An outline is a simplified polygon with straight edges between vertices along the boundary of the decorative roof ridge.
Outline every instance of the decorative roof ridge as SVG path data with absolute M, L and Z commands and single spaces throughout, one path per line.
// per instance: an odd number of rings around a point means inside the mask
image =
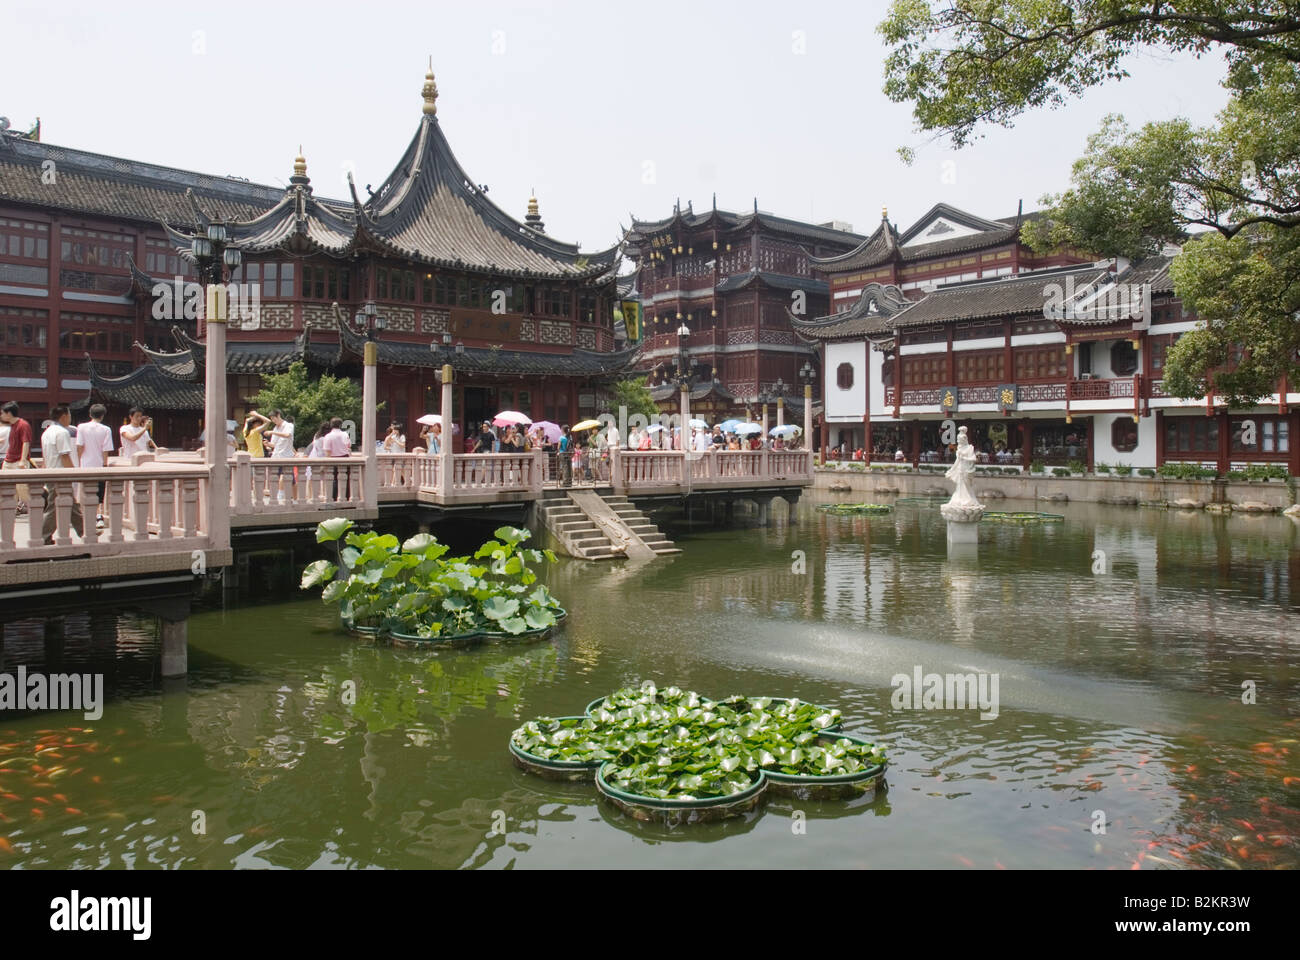
M 1009 224 L 984 218 L 940 200 L 900 235 L 899 245 L 902 246 L 919 233 L 921 229 L 937 216 L 942 216 L 983 232 L 1006 229 Z

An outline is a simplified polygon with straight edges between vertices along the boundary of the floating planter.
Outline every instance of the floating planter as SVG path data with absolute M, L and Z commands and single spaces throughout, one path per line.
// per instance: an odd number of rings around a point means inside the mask
M 1046 513 L 986 511 L 983 516 L 984 521 L 1021 524 L 1055 523 L 1064 521 L 1064 516 Z
M 594 774 L 599 793 L 632 818 L 677 824 L 708 821 L 739 815 L 756 808 L 767 791 L 804 799 L 850 798 L 870 791 L 881 781 L 887 763 L 883 750 L 865 739 L 837 732 L 842 722 L 839 712 L 791 698 L 734 696 L 718 701 L 675 687 L 660 689 L 650 681 L 638 689 L 626 688 L 591 702 L 583 718 L 540 718 L 513 731 L 509 747 L 514 762 L 524 769 L 552 779 L 588 779 Z
M 856 503 L 854 504 L 840 504 L 820 505 L 816 508 L 820 511 L 835 515 L 843 515 L 847 516 L 885 514 L 892 512 L 893 507 L 888 505 L 869 503 Z
M 319 559 L 304 570 L 301 585 L 304 590 L 323 584 L 322 601 L 339 605 L 342 625 L 357 636 L 404 646 L 462 646 L 501 638 L 542 639 L 567 615 L 544 585 L 535 585 L 538 576 L 528 565 L 556 559 L 552 551 L 522 548 L 521 543 L 532 535 L 529 530 L 503 526 L 495 531 L 496 538 L 480 546 L 473 557 L 443 558 L 449 548 L 428 534 L 419 534 L 400 544 L 395 536 L 353 531 L 353 521 L 338 517 L 318 524 L 317 542 L 334 542 L 338 563 Z

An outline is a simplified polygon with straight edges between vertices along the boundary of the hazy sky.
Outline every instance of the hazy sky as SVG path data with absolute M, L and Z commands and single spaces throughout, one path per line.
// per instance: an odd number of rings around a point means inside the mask
M 1122 112 L 1134 123 L 1180 115 L 1204 123 L 1225 103 L 1222 60 L 1144 56 L 1131 62 L 1132 75 L 1056 112 L 1039 111 L 959 152 L 915 135 L 908 106 L 891 104 L 881 92 L 884 50 L 874 31 L 887 3 L 749 2 L 388 2 L 54 3 L 6 0 L 0 16 L 0 113 L 25 130 L 40 115 L 46 142 L 269 184 L 285 184 L 301 141 L 318 195 L 345 197 L 344 168 L 353 166 L 359 187 L 382 183 L 417 129 L 425 67 L 432 54 L 441 125 L 465 170 L 509 213 L 522 219 L 530 189 L 535 186 L 549 234 L 593 250 L 615 243 L 631 212 L 647 220 L 669 215 L 675 197 L 702 208 L 749 209 L 756 194 L 761 209 L 800 219 L 848 221 L 860 233 L 874 230 L 883 204 L 903 228 L 941 199 L 990 218 L 1012 215 L 1020 198 L 1033 210 L 1042 194 L 1065 187 L 1070 166 L 1105 113 Z M 915 165 L 904 167 L 895 150 L 905 144 L 920 147 Z

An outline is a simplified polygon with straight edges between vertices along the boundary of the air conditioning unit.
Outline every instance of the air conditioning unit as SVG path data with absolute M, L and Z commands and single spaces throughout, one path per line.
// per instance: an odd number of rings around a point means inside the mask
M 1093 374 L 1088 372 L 1084 372 L 1079 375 L 1079 380 L 1089 380 L 1093 378 Z

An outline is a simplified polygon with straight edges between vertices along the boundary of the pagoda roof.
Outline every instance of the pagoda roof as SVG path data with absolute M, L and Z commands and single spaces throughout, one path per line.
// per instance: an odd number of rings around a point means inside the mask
M 401 366 L 437 368 L 449 363 L 457 373 L 473 373 L 495 375 L 539 375 L 597 377 L 616 375 L 628 369 L 639 347 L 635 346 L 616 352 L 600 352 L 576 349 L 569 353 L 555 353 L 513 349 L 463 347 L 459 349 L 443 346 L 383 339 L 376 341 L 379 363 Z M 342 352 L 358 357 L 363 357 L 366 338 L 336 318 Z
M 87 362 L 90 387 L 89 398 L 129 406 L 139 406 L 146 410 L 203 411 L 205 402 L 204 383 L 175 379 L 152 364 L 147 364 L 122 377 L 110 378 L 101 376 L 95 368 L 93 360 L 88 357 Z
M 730 275 L 719 281 L 714 289 L 715 293 L 729 293 L 744 289 L 758 282 L 778 290 L 804 290 L 810 293 L 826 294 L 830 291 L 828 282 L 810 277 L 801 277 L 752 270 L 747 273 Z
M 212 215 L 231 221 L 252 220 L 281 203 L 285 188 L 253 183 L 236 177 L 218 176 L 115 157 L 0 133 L 0 198 L 10 202 L 152 223 L 189 224 L 193 223 L 193 207 L 186 194 L 191 191 Z M 53 161 L 55 176 L 48 184 L 42 176 L 45 161 Z M 341 212 L 351 206 L 341 201 L 319 201 Z
M 897 286 L 872 283 L 866 286 L 850 310 L 810 320 L 802 318 L 787 311 L 791 323 L 797 334 L 807 341 L 823 341 L 860 338 L 888 332 L 895 326 L 895 317 L 912 305 Z
M 240 340 L 227 342 L 226 367 L 228 374 L 282 374 L 295 362 L 302 361 L 316 367 L 333 367 L 340 358 L 337 344 L 311 343 L 311 327 L 291 341 L 266 341 Z M 161 374 L 171 379 L 189 382 L 201 381 L 204 375 L 206 359 L 206 344 L 173 325 L 172 334 L 180 349 L 174 352 L 166 352 L 152 349 L 138 343 L 134 344 Z
M 823 272 L 837 273 L 877 266 L 891 262 L 909 262 L 929 259 L 961 252 L 998 246 L 1017 241 L 1023 221 L 1040 214 L 1023 215 L 997 220 L 988 220 L 944 203 L 939 203 L 901 234 L 885 217 L 872 235 L 852 250 L 838 256 L 812 259 L 813 264 Z M 959 236 L 925 241 L 926 237 L 956 230 L 964 231 Z
M 853 245 L 864 239 L 861 235 L 829 227 L 778 216 L 756 208 L 752 211 L 740 213 L 714 209 L 696 214 L 689 206 L 684 213 L 678 205 L 671 217 L 652 221 L 632 218 L 632 226 L 625 232 L 624 241 L 631 245 L 643 243 L 674 228 L 681 227 L 692 229 L 711 226 L 723 233 L 735 233 L 756 224 L 774 233 L 792 234 L 803 238 Z
M 693 401 L 701 400 L 711 395 L 724 400 L 735 400 L 735 397 L 720 381 L 715 380 L 691 387 L 689 399 Z M 680 396 L 680 390 L 674 383 L 664 383 L 647 388 L 653 399 L 657 402 Z

